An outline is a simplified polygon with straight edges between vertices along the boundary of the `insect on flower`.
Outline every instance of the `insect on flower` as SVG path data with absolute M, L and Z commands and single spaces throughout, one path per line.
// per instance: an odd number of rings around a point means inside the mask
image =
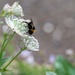
M 24 36 L 30 34 L 28 35 L 32 35 L 35 31 L 35 25 L 34 27 L 32 19 L 23 20 L 25 19 L 18 17 L 17 17 L 13 15 L 8 15 L 5 17 L 5 21 L 10 28 L 14 31 L 20 35 L 24 37 Z
M 29 20 L 25 20 L 25 23 L 27 23 L 29 30 L 28 29 L 28 34 L 32 35 L 35 31 L 35 27 L 33 23 L 33 20 L 31 19 Z

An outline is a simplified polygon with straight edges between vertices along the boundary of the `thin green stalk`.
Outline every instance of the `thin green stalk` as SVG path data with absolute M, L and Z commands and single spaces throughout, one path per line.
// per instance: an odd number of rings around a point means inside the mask
M 12 59 L 3 69 L 4 70 L 8 67 L 15 58 L 24 50 L 20 50 L 18 54 L 14 57 Z M 26 50 L 26 49 L 25 48 L 25 50 Z
M 9 39 L 5 45 L 3 49 L 5 49 L 8 44 L 14 35 L 16 33 L 14 32 Z
M 1 59 L 2 51 L 2 50 L 6 41 L 6 37 L 4 37 L 4 39 L 1 49 L 0 53 L 0 57 Z
M 14 32 L 10 37 L 9 39 L 1 50 L 0 57 L 1 57 L 6 47 L 14 35 L 16 33 Z
M 2 51 L 2 47 L 3 48 L 6 41 L 7 35 L 8 34 L 4 34 L 4 40 L 2 44 L 1 49 Z
M 4 46 L 6 39 L 6 38 L 5 36 L 1 49 L 1 51 Z

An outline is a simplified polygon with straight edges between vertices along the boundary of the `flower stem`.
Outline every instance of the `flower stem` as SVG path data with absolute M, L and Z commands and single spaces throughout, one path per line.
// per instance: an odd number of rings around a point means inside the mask
M 6 44 L 5 45 L 3 49 L 4 50 L 12 38 L 14 36 L 15 32 L 10 36 L 10 37 Z
M 14 35 L 14 36 L 15 32 L 10 36 L 9 40 L 6 42 L 6 44 L 5 44 L 6 39 L 4 41 L 1 49 L 1 52 L 0 52 L 0 58 L 1 58 L 1 56 L 2 56 L 3 52 L 8 44 Z M 5 44 L 5 45 L 4 44 Z
M 2 53 L 4 51 L 2 51 L 6 41 L 6 37 L 4 37 L 4 40 L 1 48 L 0 55 L 0 59 L 2 55 Z
M 6 39 L 6 37 L 4 37 L 4 39 L 1 49 L 1 51 L 4 46 Z
M 12 59 L 3 69 L 5 70 L 11 63 L 13 60 L 24 50 L 20 50 L 18 54 L 14 57 Z

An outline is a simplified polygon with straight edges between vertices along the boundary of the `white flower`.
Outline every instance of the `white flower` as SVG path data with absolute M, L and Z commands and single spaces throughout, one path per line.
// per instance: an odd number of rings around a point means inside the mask
M 15 14 L 15 15 L 19 15 L 24 16 L 22 7 L 20 6 L 18 2 L 16 2 L 12 5 L 11 9 L 13 10 L 11 12 Z
M 5 11 L 3 12 L 7 12 L 6 13 L 11 11 L 11 6 L 8 4 L 6 4 L 3 9 Z
M 28 50 L 37 51 L 39 51 L 39 44 L 37 39 L 36 39 L 32 36 L 30 36 L 26 35 L 24 39 L 23 40 L 23 41 L 25 45 L 25 48 L 26 46 Z
M 3 32 L 3 33 L 7 34 L 9 29 L 8 26 L 4 25 L 2 26 Z
M 3 25 L 2 28 L 4 34 L 9 35 L 10 35 L 14 32 L 6 25 Z M 9 33 L 10 34 L 8 34 L 8 33 Z
M 5 18 L 5 20 L 7 24 L 13 31 L 22 36 L 25 36 L 28 32 L 29 29 L 27 23 L 24 22 L 26 21 L 22 18 L 19 18 L 13 15 L 7 15 Z
M 5 13 L 9 13 L 20 16 L 24 16 L 22 7 L 20 6 L 18 2 L 16 2 L 11 6 L 8 4 L 5 5 L 3 9 Z

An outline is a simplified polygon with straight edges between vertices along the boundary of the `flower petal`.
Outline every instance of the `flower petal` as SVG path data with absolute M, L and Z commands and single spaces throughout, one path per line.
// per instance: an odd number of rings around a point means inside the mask
M 29 29 L 27 23 L 24 22 L 26 21 L 22 18 L 19 18 L 13 15 L 7 15 L 5 18 L 5 20 L 8 26 L 14 31 L 18 34 L 22 36 L 25 36 L 28 32 Z
M 39 44 L 37 39 L 36 39 L 32 36 L 30 36 L 26 35 L 24 39 L 23 40 L 23 41 L 25 45 L 25 48 L 26 46 L 28 50 L 37 51 L 39 51 Z
M 8 4 L 5 5 L 3 9 L 5 13 L 13 14 L 13 15 L 20 16 L 24 16 L 22 6 L 21 8 L 21 4 L 20 6 L 18 2 L 16 2 L 11 6 Z M 5 14 L 5 15 L 6 15 L 7 14 Z
M 24 16 L 22 7 L 20 6 L 18 2 L 15 2 L 12 6 L 12 13 L 16 14 L 14 15 L 19 15 Z
M 6 13 L 11 11 L 11 6 L 8 4 L 6 4 L 3 9 Z

